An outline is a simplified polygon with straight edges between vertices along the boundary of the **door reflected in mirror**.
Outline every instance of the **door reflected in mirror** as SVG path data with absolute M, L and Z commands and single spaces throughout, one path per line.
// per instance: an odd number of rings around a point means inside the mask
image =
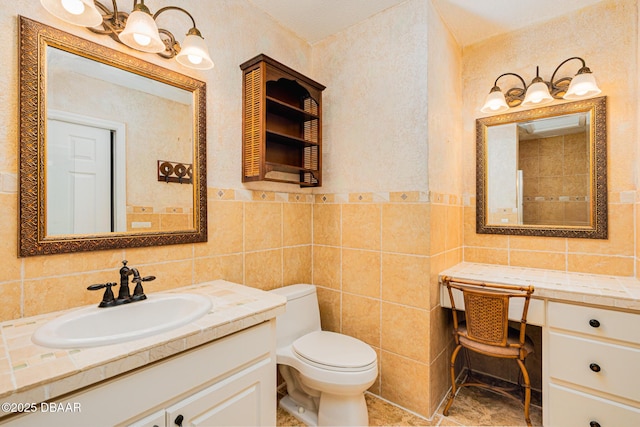
M 605 97 L 479 119 L 477 121 L 477 232 L 485 233 L 603 238 L 607 237 Z

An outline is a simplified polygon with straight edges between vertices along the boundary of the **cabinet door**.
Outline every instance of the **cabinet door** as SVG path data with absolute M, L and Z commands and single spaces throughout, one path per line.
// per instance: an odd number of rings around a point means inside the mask
M 263 360 L 189 397 L 167 409 L 167 426 L 174 426 L 179 425 L 186 426 L 250 426 L 271 425 L 275 419 L 275 406 L 269 396 L 275 387 L 275 375 L 268 360 Z

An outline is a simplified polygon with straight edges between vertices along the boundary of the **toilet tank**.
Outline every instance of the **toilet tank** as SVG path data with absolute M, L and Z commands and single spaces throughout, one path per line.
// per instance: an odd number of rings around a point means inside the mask
M 277 349 L 289 345 L 298 338 L 307 334 L 321 329 L 318 303 L 316 289 L 315 285 L 305 284 L 295 284 L 276 289 L 269 291 L 287 297 L 286 309 L 285 313 L 277 316 L 276 321 Z

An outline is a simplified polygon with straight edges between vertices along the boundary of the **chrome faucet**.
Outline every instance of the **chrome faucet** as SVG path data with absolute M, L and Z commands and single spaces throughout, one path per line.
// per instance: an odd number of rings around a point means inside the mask
M 123 266 L 119 269 L 120 277 L 120 287 L 118 297 L 114 298 L 113 292 L 111 288 L 117 284 L 114 282 L 110 282 L 103 284 L 97 284 L 91 285 L 86 289 L 91 290 L 105 289 L 102 301 L 100 302 L 99 307 L 109 307 L 143 300 L 147 298 L 143 291 L 142 282 L 155 280 L 156 276 L 149 276 L 141 277 L 137 268 L 131 268 L 127 266 L 127 260 L 122 261 Z M 133 296 L 130 294 L 129 285 L 129 276 L 133 275 L 132 282 L 136 284 Z

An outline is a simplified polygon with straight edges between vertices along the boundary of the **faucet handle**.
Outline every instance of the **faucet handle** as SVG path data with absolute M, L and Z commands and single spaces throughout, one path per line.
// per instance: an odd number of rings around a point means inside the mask
M 147 298 L 145 294 L 141 283 L 143 282 L 155 280 L 156 276 L 148 276 L 142 277 L 138 276 L 133 278 L 131 282 L 136 283 L 132 297 L 132 300 L 137 301 L 142 300 Z
M 87 289 L 92 291 L 101 289 L 105 287 L 105 292 L 104 292 L 102 301 L 100 302 L 99 307 L 108 307 L 116 305 L 116 302 L 111 287 L 117 284 L 114 282 L 110 282 L 103 284 L 94 284 L 87 287 Z

